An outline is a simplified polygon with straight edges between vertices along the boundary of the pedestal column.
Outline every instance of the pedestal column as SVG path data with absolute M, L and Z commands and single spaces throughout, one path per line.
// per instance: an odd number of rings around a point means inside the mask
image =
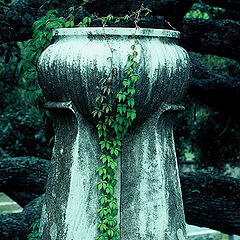
M 176 105 L 163 104 L 158 111 L 140 126 L 128 133 L 125 138 L 123 143 L 121 171 L 121 239 L 126 240 L 182 240 L 186 239 L 185 221 L 176 157 L 173 136 L 173 123 L 176 117 L 176 112 L 184 108 Z
M 97 234 L 97 222 L 98 196 L 96 184 L 98 178 L 96 172 L 99 161 L 100 152 L 96 128 L 79 114 L 71 102 L 60 103 L 54 102 L 48 102 L 47 107 L 52 113 L 56 120 L 56 134 L 48 181 L 42 213 L 41 224 L 42 240 L 94 240 Z
M 163 104 L 148 120 L 128 133 L 123 142 L 122 153 L 119 160 L 117 173 L 118 185 L 115 195 L 118 199 L 119 212 L 120 236 L 122 240 L 185 240 L 186 234 L 183 207 L 173 138 L 172 127 L 177 111 L 182 110 L 182 106 Z M 42 239 L 57 240 L 94 240 L 97 234 L 97 224 L 98 194 L 96 185 L 97 177 L 96 170 L 98 166 L 100 153 L 96 128 L 78 113 L 71 102 L 63 103 L 50 102 L 46 105 L 52 112 L 56 119 L 56 137 L 46 194 L 42 214 L 41 225 Z

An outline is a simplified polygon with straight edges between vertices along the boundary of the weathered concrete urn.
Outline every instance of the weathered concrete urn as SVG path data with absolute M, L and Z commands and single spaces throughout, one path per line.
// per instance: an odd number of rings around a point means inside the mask
M 101 153 L 97 135 L 96 123 L 92 115 L 95 105 L 95 100 L 100 92 L 99 80 L 109 74 L 110 68 L 110 61 L 106 59 L 111 55 L 108 43 L 114 49 L 113 60 L 115 75 L 109 80 L 113 90 L 110 101 L 114 104 L 116 95 L 121 89 L 128 56 L 131 51 L 130 47 L 133 43 L 131 36 L 135 29 L 127 28 L 105 28 L 105 33 L 108 39 L 107 43 L 102 28 L 76 28 L 71 29 L 57 29 L 55 35 L 55 42 L 46 49 L 40 57 L 38 65 L 39 83 L 48 102 L 46 106 L 50 109 L 56 120 L 56 134 L 52 160 L 41 221 L 42 240 L 95 240 L 97 233 L 97 224 L 98 194 L 96 184 L 98 178 L 96 173 Z M 137 58 L 139 79 L 136 83 L 135 108 L 137 112 L 137 119 L 123 141 L 117 172 L 118 185 L 115 194 L 118 200 L 120 239 L 125 240 L 186 240 L 185 223 L 173 136 L 172 127 L 177 112 L 184 108 L 179 104 L 186 91 L 190 74 L 190 63 L 186 51 L 177 45 L 179 32 L 167 30 L 153 29 L 138 29 L 136 36 L 140 43 L 137 47 L 138 56 Z

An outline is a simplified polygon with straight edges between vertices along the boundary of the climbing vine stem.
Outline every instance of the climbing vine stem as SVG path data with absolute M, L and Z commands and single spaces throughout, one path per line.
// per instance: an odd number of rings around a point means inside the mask
M 99 240 L 115 240 L 119 239 L 119 232 L 117 218 L 118 211 L 117 204 L 117 200 L 114 194 L 117 182 L 116 175 L 117 164 L 120 155 L 123 137 L 136 117 L 136 111 L 134 108 L 135 103 L 134 99 L 135 93 L 135 84 L 138 79 L 138 74 L 136 69 L 138 64 L 136 60 L 138 53 L 135 47 L 140 43 L 136 38 L 136 34 L 139 27 L 140 15 L 143 11 L 149 12 L 150 10 L 143 7 L 143 4 L 138 11 L 132 13 L 130 17 L 134 17 L 135 29 L 134 33 L 132 35 L 133 43 L 131 46 L 131 52 L 127 58 L 127 66 L 124 71 L 125 77 L 122 81 L 122 90 L 117 93 L 116 98 L 116 110 L 115 114 L 111 102 L 110 104 L 109 96 L 112 92 L 108 79 L 114 75 L 115 73 L 113 65 L 114 61 L 113 57 L 114 49 L 111 47 L 105 32 L 105 27 L 109 21 L 120 21 L 120 18 L 114 18 L 111 14 L 104 18 L 97 18 L 101 21 L 103 28 L 103 33 L 111 53 L 110 60 L 110 74 L 100 81 L 102 93 L 95 100 L 99 103 L 93 112 L 93 115 L 98 121 L 97 127 L 98 131 L 99 143 L 102 150 L 102 154 L 100 158 L 101 166 L 96 170 L 99 176 L 99 181 L 96 183 L 100 194 L 98 198 L 100 205 L 99 210 L 98 208 L 99 218 L 98 225 L 99 233 L 96 239 Z M 128 20 L 128 15 L 123 18 Z

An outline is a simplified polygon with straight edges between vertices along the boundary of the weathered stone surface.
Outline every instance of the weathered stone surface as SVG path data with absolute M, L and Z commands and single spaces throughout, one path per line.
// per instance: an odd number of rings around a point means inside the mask
M 175 117 L 174 111 L 183 109 L 183 107 L 174 105 L 163 104 L 158 111 L 143 124 L 127 134 L 123 144 L 121 167 L 122 171 L 121 182 L 121 239 L 128 240 L 136 239 L 141 240 L 181 240 L 186 239 L 186 233 L 183 206 L 178 173 L 174 144 L 172 127 Z
M 96 105 L 95 99 L 101 92 L 99 80 L 109 75 L 110 69 L 110 61 L 106 59 L 112 56 L 108 44 L 105 39 L 102 27 L 98 28 L 58 29 L 56 33 L 56 41 L 45 50 L 40 58 L 38 67 L 39 73 L 40 85 L 47 100 L 59 102 L 68 101 L 72 101 L 78 111 L 82 115 L 95 125 L 96 123 L 93 117 L 92 112 Z M 139 74 L 139 78 L 135 85 L 136 91 L 134 107 L 138 113 L 135 125 L 143 122 L 157 110 L 163 102 L 172 103 L 178 103 L 184 95 L 189 83 L 183 79 L 189 79 L 190 68 L 189 63 L 189 59 L 186 51 L 180 47 L 176 45 L 179 37 L 179 32 L 169 30 L 153 29 L 140 29 L 136 34 L 136 38 L 139 39 L 140 44 L 135 47 L 139 57 L 135 60 L 139 63 L 136 70 Z M 115 50 L 113 56 L 113 65 L 116 69 L 116 74 L 109 81 L 109 85 L 113 87 L 113 93 L 110 98 L 109 102 L 113 104 L 116 100 L 115 96 L 122 88 L 122 81 L 125 77 L 124 71 L 127 65 L 127 57 L 131 52 L 131 46 L 134 42 L 131 36 L 135 29 L 131 28 L 105 28 L 105 33 L 108 37 L 109 45 Z
M 97 179 L 96 170 L 98 163 L 99 156 L 100 156 L 96 128 L 89 123 L 80 115 L 75 111 L 71 103 L 48 103 L 48 107 L 52 109 L 57 122 L 54 152 L 51 164 L 45 199 L 43 206 L 41 224 L 42 239 L 55 240 L 95 239 L 97 231 L 97 189 L 96 185 Z
M 108 80 L 113 89 L 113 93 L 110 97 L 109 102 L 116 105 L 115 95 L 121 90 L 124 76 L 124 70 L 128 64 L 127 59 L 133 40 L 131 36 L 135 29 L 117 28 L 106 28 L 104 33 L 102 28 L 87 28 L 85 29 L 59 29 L 56 33 L 56 42 L 45 50 L 41 56 L 38 67 L 41 87 L 46 98 L 49 102 L 47 107 L 52 108 L 57 122 L 57 129 L 53 160 L 50 172 L 45 202 L 43 208 L 41 230 L 43 234 L 43 239 L 56 240 L 94 240 L 97 234 L 97 176 L 95 172 L 98 166 L 97 162 L 100 155 L 100 148 L 98 144 L 97 132 L 94 126 L 96 123 L 92 116 L 92 112 L 96 106 L 95 99 L 101 93 L 98 81 L 110 74 L 110 62 L 106 59 L 111 56 L 108 44 L 114 49 L 113 64 L 116 73 Z M 182 109 L 177 106 L 186 91 L 190 74 L 189 58 L 185 50 L 176 45 L 179 33 L 174 31 L 150 29 L 140 29 L 135 37 L 141 42 L 137 47 L 139 79 L 136 83 L 135 108 L 137 112 L 137 118 L 131 131 L 124 142 L 117 172 L 118 185 L 116 193 L 119 203 L 120 239 L 125 240 L 184 240 L 186 235 L 184 218 L 172 132 L 172 124 L 174 117 L 171 111 Z M 108 41 L 106 41 L 104 34 L 106 34 Z

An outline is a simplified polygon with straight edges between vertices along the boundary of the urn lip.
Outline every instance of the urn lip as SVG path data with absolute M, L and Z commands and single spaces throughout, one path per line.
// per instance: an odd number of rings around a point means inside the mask
M 113 36 L 132 36 L 133 33 L 135 33 L 135 28 L 124 28 L 116 27 L 118 28 L 108 27 L 97 27 L 87 27 L 83 28 L 59 28 L 55 30 L 54 35 L 55 36 L 66 36 L 93 35 L 104 35 L 104 31 L 106 35 Z M 175 38 L 179 39 L 180 37 L 180 32 L 166 29 L 159 29 L 145 28 L 141 28 L 136 30 L 136 36 L 155 37 Z

